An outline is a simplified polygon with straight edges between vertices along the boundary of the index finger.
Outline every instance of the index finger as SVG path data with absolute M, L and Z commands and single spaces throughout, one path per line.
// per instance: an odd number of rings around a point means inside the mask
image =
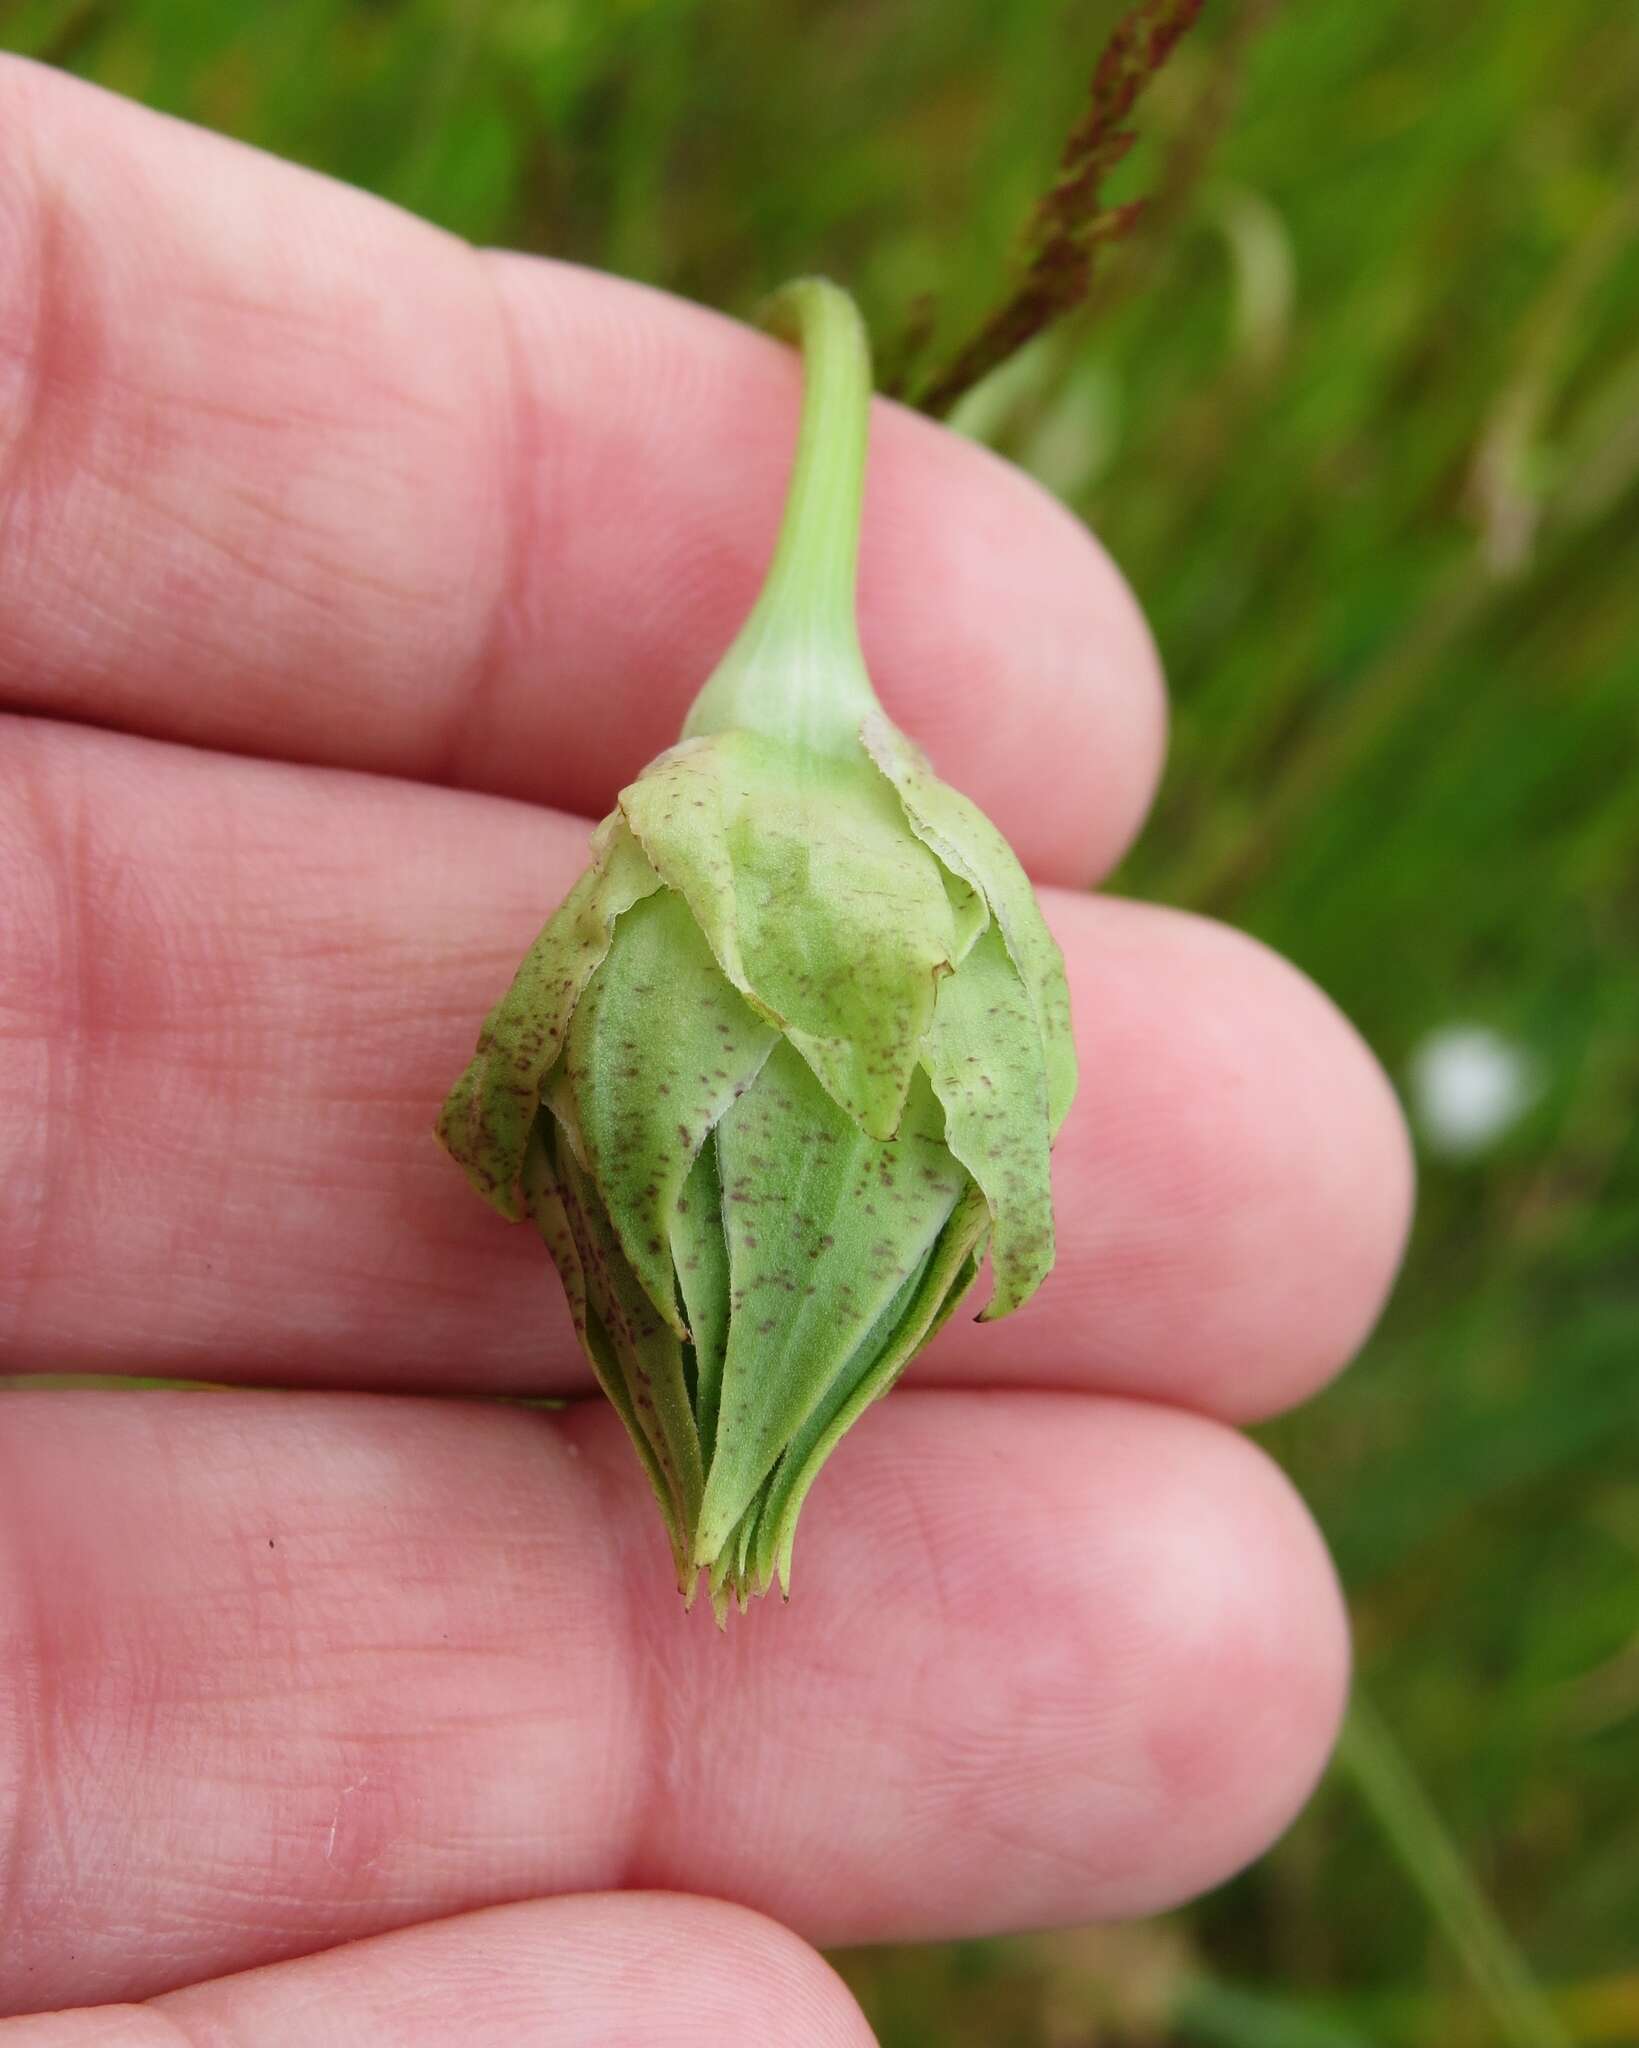
M 798 369 L 786 351 L 734 322 L 648 290 L 547 261 L 483 255 L 378 201 L 12 58 L 0 66 L 0 704 L 214 746 L 464 784 L 594 814 L 664 745 L 750 604 L 772 543 L 794 436 Z M 885 705 L 1051 881 L 1086 882 L 1118 855 L 1149 803 L 1165 722 L 1151 643 L 1121 578 L 1076 521 L 1015 471 L 925 421 L 884 403 L 876 419 L 862 562 L 862 636 Z

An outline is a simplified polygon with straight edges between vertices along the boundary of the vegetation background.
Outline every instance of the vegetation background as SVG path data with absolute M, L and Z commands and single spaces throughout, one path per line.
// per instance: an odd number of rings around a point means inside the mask
M 957 417 L 1040 475 L 1100 532 L 1148 605 L 1175 693 L 1176 751 L 1155 822 L 1115 886 L 1228 917 L 1297 959 L 1356 1019 L 1406 1091 L 1423 1133 L 1421 1212 L 1408 1270 L 1383 1328 L 1346 1382 L 1267 1436 L 1316 1507 L 1350 1588 L 1362 1700 L 1331 1778 L 1289 1838 L 1241 1880 L 1152 1926 L 840 1958 L 888 2048 L 1114 2048 L 1639 2043 L 1639 598 L 1639 11 L 1602 0 L 1213 1 L 1145 97 L 1111 196 L 1156 195 L 1134 233 L 1102 252 L 1086 312 L 967 400 Z M 0 42 L 374 189 L 470 237 L 574 256 L 742 312 L 786 274 L 820 267 L 851 282 L 889 342 L 932 294 L 937 351 L 1004 296 L 1026 222 L 1116 16 L 1115 0 L 47 0 L 43 0 L 0 0 Z M 1457 1058 L 1456 1084 L 1501 1076 L 1489 1128 L 1458 1129 L 1428 1047 L 1459 1024 L 1493 1034 Z

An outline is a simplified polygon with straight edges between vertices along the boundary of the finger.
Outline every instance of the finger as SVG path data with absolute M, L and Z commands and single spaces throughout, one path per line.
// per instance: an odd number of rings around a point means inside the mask
M 0 62 L 0 420 L 18 422 L 0 443 L 1 702 L 218 746 L 466 783 L 594 814 L 664 745 L 749 606 L 770 550 L 793 443 L 798 369 L 789 353 L 729 321 L 650 291 L 545 262 L 488 258 L 364 196 L 14 60 Z M 1080 882 L 1113 859 L 1148 806 L 1164 721 L 1154 653 L 1125 586 L 1095 544 L 1043 493 L 982 451 L 887 405 L 877 419 L 864 539 L 863 638 L 887 706 L 994 815 L 1043 875 Z
M 162 1995 L 143 2005 L 104 2006 L 0 2023 L 0 2048 L 188 2048 L 188 2044 L 265 2048 L 483 2048 L 614 2048 L 637 2041 L 663 2042 L 667 2048 L 731 2048 L 776 2041 L 794 2048 L 868 2048 L 874 2037 L 844 1983 L 814 1951 L 777 1924 L 737 1906 L 675 1894 L 585 1895 L 501 1906 L 352 1943 L 341 1948 Z
M 1274 1466 L 1224 1427 L 1165 1408 L 1080 1397 L 911 1391 L 894 1397 L 847 1439 L 806 1510 L 791 1603 L 761 1602 L 720 1637 L 705 1610 L 680 1611 L 647 1482 L 601 1402 L 549 1417 L 493 1407 L 334 1395 L 11 1394 L 0 1441 L 0 1841 L 7 1842 L 0 2005 L 127 1997 L 523 1895 L 636 1887 L 707 1892 L 765 1910 L 817 1942 L 924 1938 L 1156 1910 L 1224 1876 L 1272 1838 L 1307 1792 L 1336 1729 L 1347 1653 L 1336 1587 L 1312 1526 Z
M 8 1052 L 0 1074 L 0 1350 L 11 1371 L 86 1370 L 239 1379 L 546 1391 L 588 1383 L 538 1241 L 479 1205 L 427 1134 L 438 1104 L 530 938 L 585 859 L 585 828 L 511 805 L 383 781 L 227 759 L 17 720 L 0 746 L 0 820 L 15 918 L 0 947 Z M 1246 1417 L 1300 1397 L 1344 1361 L 1377 1310 L 1403 1236 L 1409 1185 L 1404 1138 L 1388 1087 L 1347 1026 L 1302 978 L 1238 935 L 1144 906 L 1064 896 L 1049 901 L 1070 961 L 1083 1083 L 1056 1157 L 1059 1270 L 1016 1323 L 957 1332 L 920 1369 L 954 1377 L 1054 1381 L 1171 1398 Z

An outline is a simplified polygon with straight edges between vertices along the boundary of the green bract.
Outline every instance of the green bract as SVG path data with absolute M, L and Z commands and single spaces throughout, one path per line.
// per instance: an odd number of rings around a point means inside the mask
M 887 1390 L 972 1284 L 987 1244 L 995 1273 L 988 1318 L 1027 1300 L 1054 1259 L 1048 1152 L 1076 1087 L 1063 962 L 1005 839 L 882 714 L 859 654 L 853 590 L 870 383 L 858 314 L 836 287 L 811 279 L 780 294 L 772 323 L 801 337 L 806 363 L 803 417 L 790 495 L 771 574 L 744 630 L 694 704 L 680 741 L 626 788 L 593 839 L 592 864 L 533 945 L 446 1105 L 437 1132 L 480 1191 L 508 1218 L 533 1217 L 558 1268 L 587 1358 L 632 1438 L 662 1509 L 684 1590 L 706 1569 L 717 1610 L 789 1576 L 795 1519 L 822 1462 L 867 1404 Z

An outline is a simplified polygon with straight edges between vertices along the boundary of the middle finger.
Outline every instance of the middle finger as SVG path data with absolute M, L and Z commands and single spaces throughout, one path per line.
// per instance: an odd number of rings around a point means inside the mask
M 78 1370 L 242 1380 L 544 1392 L 589 1384 L 534 1233 L 507 1227 L 470 1196 L 428 1127 L 488 1008 L 586 858 L 586 825 L 507 802 L 331 771 L 248 762 L 37 721 L 0 726 L 0 814 L 14 829 L 0 987 L 11 1010 L 0 1090 L 0 1357 L 13 1372 Z M 1404 1142 L 1386 1085 L 1346 1025 L 1302 978 L 1234 933 L 1144 906 L 1047 891 L 1044 898 L 1069 960 L 1084 1081 L 1056 1155 L 1060 1267 L 1036 1301 L 1004 1330 L 958 1320 L 922 1364 L 923 1377 L 1068 1384 L 1171 1398 L 1241 1417 L 1298 1397 L 1344 1360 L 1377 1309 L 1405 1222 Z

